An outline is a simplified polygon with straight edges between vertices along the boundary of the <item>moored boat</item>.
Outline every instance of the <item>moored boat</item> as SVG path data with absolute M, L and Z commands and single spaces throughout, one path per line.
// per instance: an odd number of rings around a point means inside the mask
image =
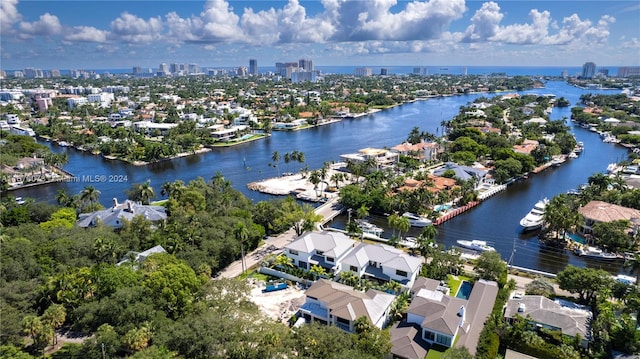
M 363 234 L 371 235 L 376 237 L 380 237 L 384 231 L 382 228 L 378 227 L 371 223 L 365 220 L 361 219 L 356 219 L 355 221 L 358 225 L 358 227 L 362 230 Z
M 599 248 L 590 246 L 585 246 L 576 249 L 575 252 L 579 256 L 591 259 L 608 261 L 625 259 L 625 258 L 614 253 L 606 252 Z
M 527 213 L 527 215 L 520 220 L 520 225 L 524 231 L 534 230 L 540 228 L 544 221 L 544 212 L 546 207 L 549 202 L 548 198 L 544 198 L 536 203 L 532 209 Z
M 419 215 L 408 212 L 404 212 L 402 216 L 408 219 L 409 219 L 410 225 L 413 227 L 425 227 L 431 225 L 432 225 L 432 221 L 427 218 L 423 217 Z
M 482 252 L 489 251 L 495 251 L 494 247 L 488 245 L 486 241 L 478 240 L 458 240 L 457 243 L 460 246 L 464 248 Z

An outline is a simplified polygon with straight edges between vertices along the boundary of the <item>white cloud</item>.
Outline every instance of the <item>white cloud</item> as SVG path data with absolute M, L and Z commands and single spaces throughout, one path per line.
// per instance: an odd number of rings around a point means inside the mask
M 512 24 L 499 28 L 495 35 L 489 40 L 513 44 L 536 44 L 542 42 L 547 37 L 549 25 L 551 21 L 550 13 L 546 11 L 541 12 L 536 9 L 532 9 L 529 14 L 529 15 L 533 23 L 517 24 Z
M 111 22 L 111 32 L 109 38 L 112 39 L 117 39 L 131 43 L 148 43 L 160 38 L 160 33 L 162 29 L 162 22 L 160 18 L 150 18 L 148 21 L 134 15 L 124 12 L 120 17 Z
M 3 34 L 10 32 L 13 25 L 14 24 L 21 20 L 21 16 L 17 9 L 18 0 L 2 0 L 0 3 L 0 32 Z
M 483 4 L 481 8 L 477 10 L 471 19 L 471 25 L 466 29 L 464 40 L 469 42 L 480 41 L 485 41 L 494 36 L 498 32 L 500 23 L 504 16 L 500 11 L 500 8 L 498 4 L 494 2 L 488 2 Z
M 62 29 L 60 22 L 57 16 L 46 13 L 40 16 L 39 20 L 32 22 L 22 22 L 18 25 L 22 36 L 27 38 L 34 36 L 49 36 L 56 35 L 60 33 Z
M 466 10 L 464 0 L 446 0 L 414 1 L 407 3 L 404 9 L 396 13 L 391 12 L 391 7 L 398 3 L 394 0 L 352 1 L 337 0 L 325 1 L 328 10 L 324 13 L 335 16 L 332 20 L 337 30 L 332 39 L 336 41 L 392 40 L 421 40 L 438 38 L 453 20 L 459 19 Z
M 75 26 L 67 35 L 63 38 L 68 41 L 91 42 L 97 42 L 102 43 L 107 41 L 108 31 L 100 30 L 94 27 L 84 26 Z

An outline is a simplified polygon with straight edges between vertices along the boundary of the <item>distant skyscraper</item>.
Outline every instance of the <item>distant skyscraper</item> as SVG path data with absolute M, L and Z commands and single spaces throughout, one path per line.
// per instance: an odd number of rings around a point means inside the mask
M 247 68 L 243 66 L 241 66 L 236 70 L 236 74 L 239 76 L 246 76 L 247 74 Z
M 596 72 L 596 64 L 592 62 L 588 62 L 583 65 L 582 72 L 582 78 L 589 78 L 587 79 L 593 78 Z
M 467 67 L 463 67 L 462 69 L 462 73 L 460 73 L 464 76 L 468 75 L 467 74 Z
M 256 59 L 250 59 L 249 62 L 249 74 L 252 75 L 258 75 L 258 64 Z
M 617 77 L 622 78 L 637 76 L 640 76 L 640 67 L 636 66 L 637 67 L 619 67 L 617 70 Z
M 388 75 L 388 69 L 386 68 L 381 68 L 380 71 L 380 75 L 384 76 Z
M 372 69 L 370 68 L 363 67 L 359 68 L 356 68 L 355 71 L 355 76 L 360 77 L 364 77 L 373 75 L 372 74 Z
M 313 65 L 313 61 L 309 59 L 300 59 L 298 62 L 298 68 L 303 70 L 306 71 L 313 71 L 314 69 Z
M 568 70 L 563 70 L 561 73 L 561 77 L 565 79 L 569 77 L 569 73 Z
M 162 63 L 159 65 L 158 72 L 164 74 L 162 75 L 166 75 L 170 73 L 169 69 L 169 65 L 165 63 Z
M 132 72 L 134 75 L 142 73 L 142 68 L 138 66 L 134 66 L 132 69 Z
M 414 67 L 413 70 L 413 74 L 418 75 L 422 74 L 421 73 L 421 70 L 423 70 L 419 67 Z

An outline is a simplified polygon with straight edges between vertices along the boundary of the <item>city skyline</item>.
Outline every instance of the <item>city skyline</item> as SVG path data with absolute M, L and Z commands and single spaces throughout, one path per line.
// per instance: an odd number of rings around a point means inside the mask
M 383 0 L 369 1 L 227 1 L 221 0 L 176 2 L 120 1 L 36 1 L 3 0 L 0 4 L 0 37 L 2 69 L 43 68 L 129 68 L 136 66 L 155 68 L 161 63 L 183 62 L 211 66 L 248 66 L 251 58 L 262 66 L 292 59 L 310 58 L 320 66 L 376 66 L 441 65 L 464 66 L 581 66 L 586 62 L 594 62 L 599 66 L 640 66 L 640 45 L 639 32 L 640 4 L 636 1 L 567 1 L 563 2 L 475 1 L 452 0 L 408 1 Z

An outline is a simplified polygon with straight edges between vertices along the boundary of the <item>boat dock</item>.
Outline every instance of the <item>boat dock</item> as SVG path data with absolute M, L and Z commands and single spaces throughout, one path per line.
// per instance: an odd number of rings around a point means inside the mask
M 481 202 L 477 201 L 473 201 L 471 202 L 470 202 L 464 206 L 455 209 L 436 219 L 433 223 L 433 225 L 439 225 L 451 219 L 460 214 L 465 212 L 470 209 L 476 206 Z

